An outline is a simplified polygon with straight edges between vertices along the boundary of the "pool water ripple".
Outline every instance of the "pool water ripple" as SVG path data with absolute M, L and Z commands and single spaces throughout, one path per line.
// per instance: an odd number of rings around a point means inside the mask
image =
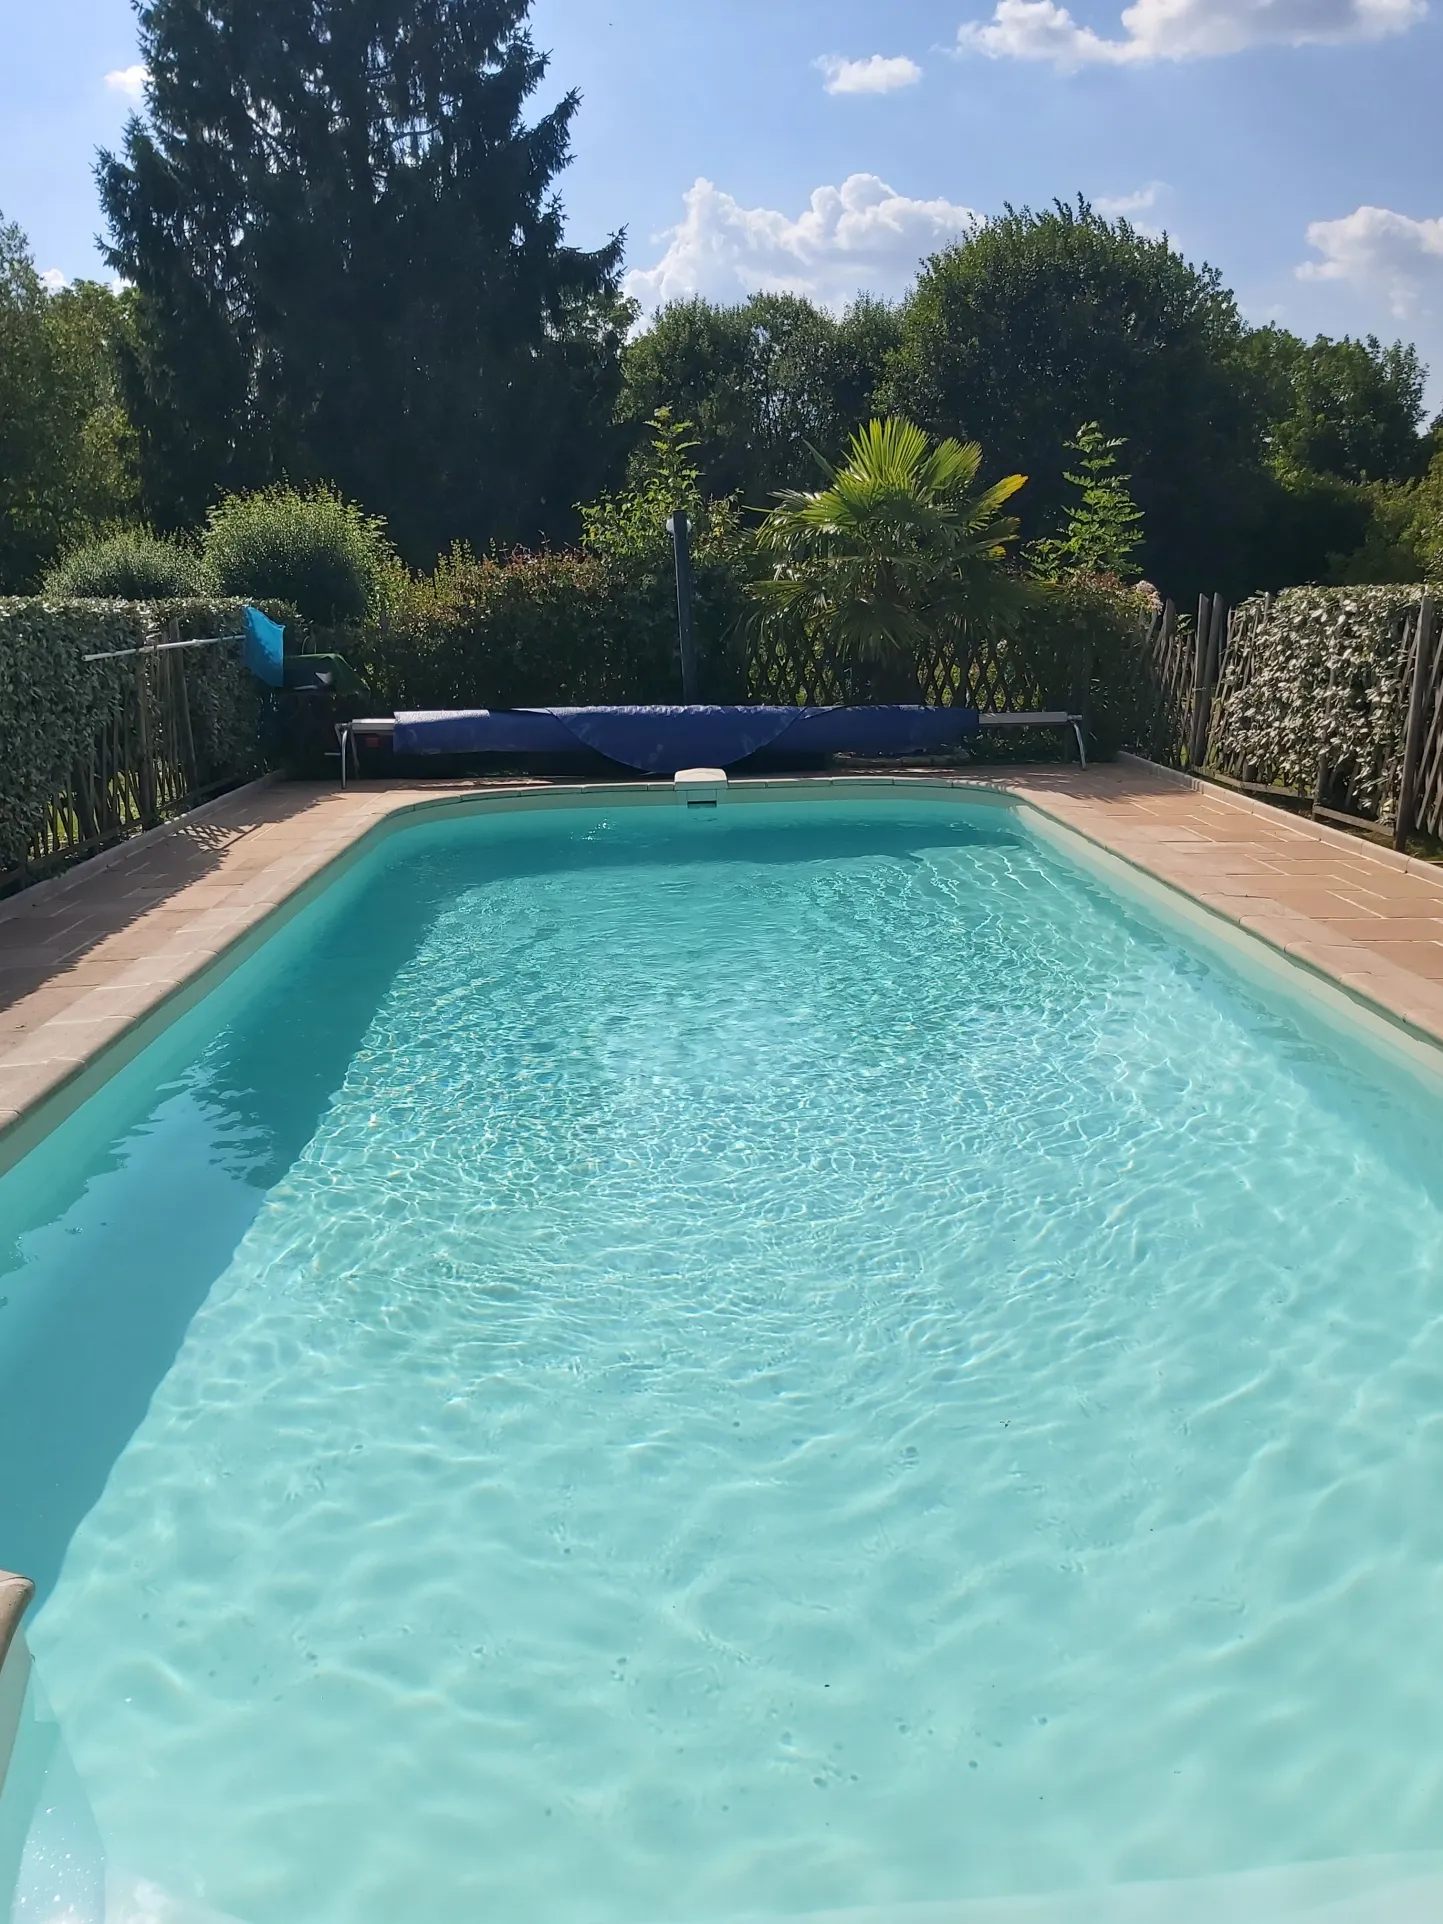
M 294 1158 L 259 1185 L 147 1406 L 73 1535 L 33 1632 L 39 1665 L 115 1864 L 247 1924 L 664 1923 L 1081 1888 L 1437 1847 L 1443 1837 L 1443 1160 L 1440 1110 L 1284 1000 L 1254 992 L 992 810 L 817 811 L 712 821 L 561 818 L 543 831 L 459 821 L 392 844 L 332 916 L 330 944 L 363 962 L 371 928 L 410 915 L 414 939 L 376 968 L 369 1016 Z M 144 1181 L 168 1201 L 151 1111 L 118 1134 L 82 1197 L 16 1238 L 34 1285 L 62 1288 L 67 1218 Z M 252 1143 L 227 1030 L 156 1091 L 232 1171 Z M 326 994 L 298 938 L 285 963 L 258 958 L 234 998 Z M 145 1257 L 163 1272 L 170 1244 L 157 1219 Z M 266 1102 L 285 1108 L 286 1069 L 272 1064 Z

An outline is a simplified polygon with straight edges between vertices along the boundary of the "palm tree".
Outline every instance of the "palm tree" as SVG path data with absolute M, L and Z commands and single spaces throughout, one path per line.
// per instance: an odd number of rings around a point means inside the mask
M 758 544 L 772 571 L 751 585 L 764 624 L 781 623 L 846 663 L 871 667 L 864 676 L 873 697 L 918 696 L 918 657 L 945 638 L 959 636 L 967 625 L 996 617 L 1010 601 L 1009 578 L 1001 564 L 1019 529 L 1016 519 L 999 512 L 1026 480 L 1018 473 L 980 489 L 981 446 L 948 438 L 936 443 L 909 419 L 875 419 L 855 434 L 839 467 L 824 462 L 830 481 L 819 492 L 783 492 L 758 531 Z

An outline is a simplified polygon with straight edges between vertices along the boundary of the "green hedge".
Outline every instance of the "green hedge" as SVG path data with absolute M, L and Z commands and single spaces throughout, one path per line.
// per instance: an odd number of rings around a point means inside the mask
M 380 709 L 679 701 L 680 697 L 675 588 L 670 568 L 623 568 L 581 550 L 478 559 L 462 550 L 445 561 L 428 581 L 413 583 L 385 621 L 360 631 L 317 632 L 317 644 L 348 654 L 365 675 Z M 1095 746 L 1104 754 L 1143 738 L 1153 702 L 1145 649 L 1151 606 L 1146 596 L 1101 579 L 1032 584 L 1008 644 L 1026 669 L 1016 677 L 1027 706 L 1048 707 L 1086 699 Z M 749 607 L 743 569 L 725 558 L 701 558 L 696 565 L 695 626 L 703 701 L 835 699 L 837 694 L 781 685 L 749 688 L 744 623 Z M 1023 744 L 1029 753 L 1053 751 L 1051 737 Z
M 1047 707 L 1080 700 L 1087 714 L 1091 751 L 1105 757 L 1122 748 L 1147 748 L 1157 700 L 1146 646 L 1155 605 L 1150 591 L 1130 588 L 1103 575 L 1033 583 L 1018 627 L 1017 646 L 1035 673 L 1040 704 Z
M 362 627 L 312 632 L 313 644 L 345 654 L 365 675 L 373 692 L 358 707 L 513 706 L 679 700 L 674 583 L 668 566 L 623 567 L 606 557 L 575 550 L 479 559 L 462 550 L 449 557 L 428 580 L 410 582 L 384 619 Z M 242 603 L 228 599 L 139 603 L 0 599 L 0 724 L 7 749 L 0 761 L 0 872 L 14 877 L 61 819 L 60 842 L 79 829 L 62 821 L 74 807 L 75 774 L 91 760 L 100 730 L 133 714 L 138 697 L 134 660 L 86 663 L 84 656 L 136 647 L 168 631 L 189 637 L 236 631 Z M 1105 751 L 1137 738 L 1149 695 L 1142 661 L 1147 612 L 1140 597 L 1096 582 L 1041 587 L 1010 643 L 1025 660 L 1038 703 L 1072 699 L 1079 659 L 1092 659 L 1089 698 L 1095 741 Z M 265 765 L 269 699 L 245 670 L 237 648 L 185 651 L 185 683 L 198 791 L 242 779 Z M 741 626 L 746 607 L 744 571 L 726 559 L 703 555 L 697 564 L 695 620 L 703 700 L 748 700 Z M 158 754 L 176 759 L 156 685 L 148 684 L 150 730 Z M 116 799 L 118 818 L 132 804 Z
M 395 707 L 579 705 L 620 702 L 673 702 L 681 699 L 675 590 L 670 570 L 622 570 L 606 559 L 574 549 L 480 559 L 461 549 L 443 561 L 429 580 L 411 583 L 384 620 L 356 634 L 317 634 L 317 645 L 334 646 L 360 668 L 383 709 Z M 714 701 L 744 699 L 742 654 L 734 637 L 744 607 L 740 582 L 729 569 L 703 559 L 696 566 L 695 623 L 702 697 Z
M 6 749 L 0 760 L 0 872 L 12 874 L 33 860 L 42 836 L 62 850 L 68 838 L 85 839 L 73 818 L 77 773 L 91 764 L 101 731 L 110 730 L 112 741 L 135 744 L 140 688 L 134 658 L 88 662 L 85 657 L 144 645 L 171 632 L 187 639 L 239 630 L 241 603 L 234 601 L 114 602 L 0 598 L 0 725 Z M 241 662 L 239 648 L 185 650 L 184 681 L 193 750 L 196 784 L 201 789 L 244 778 L 261 767 L 261 690 Z M 158 757 L 175 751 L 165 732 L 169 715 L 159 674 L 151 668 L 143 681 L 151 739 Z M 135 827 L 133 798 L 118 791 L 136 772 L 125 752 L 102 800 L 117 819 Z

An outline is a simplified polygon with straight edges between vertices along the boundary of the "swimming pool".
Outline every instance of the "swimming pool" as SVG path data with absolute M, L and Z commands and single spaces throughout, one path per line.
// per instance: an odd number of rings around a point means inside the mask
M 220 1914 L 250 1924 L 663 1924 L 1096 1891 L 1348 1860 L 1431 1874 L 1443 1837 L 1443 1103 L 1426 1081 L 1075 862 L 1010 807 L 913 799 L 893 796 L 461 816 L 406 828 L 380 843 L 0 1181 L 0 1559 L 42 1585 L 30 1630 L 72 1855 L 109 1865 L 113 1916 Z

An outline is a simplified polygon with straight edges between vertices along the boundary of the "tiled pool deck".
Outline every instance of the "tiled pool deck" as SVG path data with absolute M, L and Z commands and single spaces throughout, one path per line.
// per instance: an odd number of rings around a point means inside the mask
M 556 789 L 557 783 L 369 783 L 346 790 L 297 782 L 257 785 L 0 906 L 0 1131 L 8 1131 L 66 1085 L 81 1086 L 87 1068 L 386 817 L 428 802 L 515 789 Z M 1093 768 L 994 768 L 947 775 L 892 773 L 888 780 L 991 787 L 1015 795 L 1112 854 L 1197 901 L 1435 1041 L 1443 1042 L 1443 870 L 1210 787 L 1189 783 L 1143 764 L 1125 762 Z

